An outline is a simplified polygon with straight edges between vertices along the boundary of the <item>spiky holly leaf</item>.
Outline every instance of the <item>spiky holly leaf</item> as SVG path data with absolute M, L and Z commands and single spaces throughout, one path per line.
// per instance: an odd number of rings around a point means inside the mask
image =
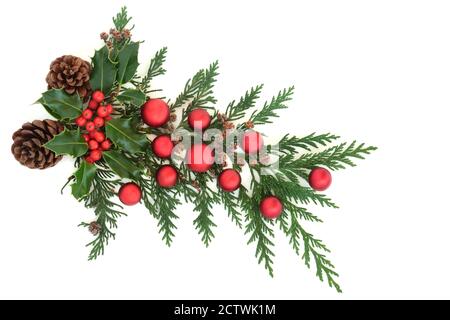
M 126 119 L 116 118 L 118 119 L 113 119 L 107 122 L 106 127 L 106 135 L 111 141 L 122 149 L 132 154 L 143 152 L 148 149 L 149 145 L 148 139 L 145 134 L 137 133 L 133 128 L 131 119 Z
M 106 94 L 110 92 L 116 78 L 117 70 L 114 64 L 110 60 L 108 55 L 109 53 L 106 46 L 95 52 L 96 53 L 92 59 L 93 70 L 91 74 L 90 83 L 93 90 L 99 90 Z
M 44 147 L 52 151 L 57 155 L 70 155 L 74 157 L 79 157 L 83 155 L 87 152 L 88 148 L 87 144 L 83 138 L 79 130 L 71 130 L 65 129 L 64 131 L 45 144 Z
M 105 160 L 114 173 L 115 173 L 122 178 L 135 179 L 139 176 L 140 169 L 129 159 L 121 153 L 117 151 L 109 151 L 102 153 Z
M 84 159 L 80 165 L 78 169 L 74 174 L 75 178 L 75 182 L 71 185 L 72 191 L 72 195 L 78 200 L 82 199 L 89 193 L 91 188 L 92 182 L 95 176 L 97 167 L 95 165 L 87 163 Z
M 129 82 L 134 76 L 136 72 L 137 68 L 139 64 L 138 61 L 138 57 L 139 43 L 135 42 L 131 42 L 131 43 L 124 47 L 120 52 L 118 56 L 119 64 L 118 74 L 117 81 L 122 84 Z
M 82 110 L 83 106 L 81 99 L 78 94 L 70 95 L 66 93 L 63 89 L 52 89 L 42 94 L 42 98 L 38 100 L 38 103 L 41 103 L 51 115 L 58 119 L 74 119 L 81 115 Z

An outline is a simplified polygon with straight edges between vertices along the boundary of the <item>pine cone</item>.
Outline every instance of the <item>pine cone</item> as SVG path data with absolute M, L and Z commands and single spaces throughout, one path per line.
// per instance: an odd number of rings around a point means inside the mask
M 63 131 L 64 128 L 62 124 L 56 121 L 50 120 L 36 120 L 31 123 L 26 123 L 12 135 L 14 142 L 11 148 L 13 154 L 17 161 L 31 169 L 45 169 L 55 165 L 63 158 L 60 156 L 56 156 L 55 153 L 42 146 L 52 139 L 56 135 Z
M 78 57 L 70 55 L 65 55 L 58 58 L 51 63 L 49 72 L 46 78 L 48 85 L 48 89 L 54 88 L 57 89 L 64 89 L 69 94 L 74 94 L 76 91 L 84 101 L 89 96 L 91 89 L 89 82 L 90 78 L 91 67 L 89 63 Z

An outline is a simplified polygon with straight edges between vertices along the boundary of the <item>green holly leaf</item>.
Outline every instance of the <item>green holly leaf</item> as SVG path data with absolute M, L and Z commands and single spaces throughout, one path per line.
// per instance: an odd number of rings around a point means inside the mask
M 44 147 L 52 151 L 57 155 L 70 155 L 74 157 L 79 157 L 83 155 L 87 152 L 88 148 L 87 144 L 83 138 L 79 130 L 69 130 L 65 129 L 64 131 L 45 144 Z
M 139 177 L 140 170 L 131 160 L 121 153 L 117 151 L 108 151 L 103 153 L 103 157 L 106 162 L 109 166 L 116 174 L 122 178 L 134 179 Z
M 58 119 L 74 119 L 80 116 L 83 108 L 83 104 L 78 94 L 70 95 L 66 93 L 63 89 L 52 89 L 42 94 L 42 98 L 37 101 L 42 104 L 51 115 Z
M 137 133 L 133 128 L 131 119 L 127 119 L 117 118 L 118 119 L 113 119 L 107 122 L 106 127 L 106 135 L 111 141 L 122 149 L 132 154 L 140 152 L 144 152 L 149 147 L 149 143 L 147 138 L 145 134 Z
M 97 168 L 95 165 L 87 163 L 84 159 L 80 165 L 78 169 L 74 174 L 75 178 L 75 182 L 71 186 L 72 190 L 72 194 L 78 201 L 84 197 L 89 193 L 91 188 L 92 182 L 95 176 Z
M 142 92 L 140 90 L 132 89 L 128 89 L 118 96 L 117 95 L 117 99 L 123 103 L 127 103 L 132 105 L 139 106 L 143 105 L 146 100 L 146 95 Z
M 131 42 L 131 43 L 124 47 L 120 52 L 118 56 L 119 65 L 117 81 L 122 84 L 129 82 L 134 76 L 136 72 L 137 68 L 139 64 L 138 61 L 138 57 L 139 43 L 135 42 Z
M 41 104 L 44 108 L 50 115 L 56 119 L 60 119 L 60 116 L 54 112 L 46 105 L 45 106 L 44 99 L 42 97 L 36 101 L 35 104 Z
M 110 92 L 116 78 L 117 71 L 116 67 L 110 60 L 108 55 L 109 53 L 106 46 L 95 52 L 94 56 L 92 60 L 93 69 L 90 76 L 90 83 L 93 90 L 100 90 L 106 95 Z

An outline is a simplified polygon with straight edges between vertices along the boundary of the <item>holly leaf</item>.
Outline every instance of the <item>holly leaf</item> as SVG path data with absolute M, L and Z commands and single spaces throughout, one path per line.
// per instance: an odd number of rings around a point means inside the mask
M 65 129 L 64 131 L 45 144 L 43 146 L 52 151 L 57 155 L 70 155 L 74 157 L 79 157 L 83 155 L 87 152 L 88 148 L 87 144 L 83 138 L 79 130 L 69 130 Z
M 117 97 L 118 100 L 123 103 L 127 103 L 132 105 L 139 106 L 143 105 L 146 100 L 146 95 L 142 92 L 140 90 L 132 89 L 128 89 L 118 96 Z
M 139 64 L 138 61 L 138 57 L 139 43 L 135 42 L 131 42 L 131 43 L 124 47 L 120 52 L 118 56 L 119 66 L 118 75 L 117 79 L 120 84 L 128 83 L 134 76 L 136 72 L 137 68 Z
M 60 119 L 60 116 L 54 112 L 44 103 L 44 99 L 42 97 L 36 101 L 35 104 L 41 104 L 44 108 L 50 115 L 56 119 Z
M 149 147 L 149 143 L 147 138 L 145 134 L 137 133 L 133 128 L 131 119 L 116 118 L 118 119 L 113 119 L 107 122 L 106 127 L 106 135 L 111 141 L 122 149 L 132 154 L 140 152 L 144 152 Z
M 110 92 L 116 78 L 117 70 L 114 64 L 110 60 L 108 54 L 109 54 L 108 50 L 105 45 L 104 47 L 97 51 L 96 51 L 92 60 L 93 69 L 90 76 L 90 84 L 93 90 L 98 90 L 102 91 L 105 95 Z
M 108 151 L 103 153 L 103 157 L 106 162 L 109 166 L 116 174 L 122 178 L 135 179 L 139 177 L 140 170 L 131 160 L 121 153 L 117 151 Z
M 42 98 L 37 101 L 42 104 L 51 115 L 58 119 L 74 119 L 81 115 L 82 110 L 83 106 L 81 99 L 78 94 L 70 95 L 66 93 L 63 89 L 52 89 L 42 94 Z
M 75 182 L 71 186 L 72 190 L 72 194 L 77 200 L 81 199 L 89 193 L 91 188 L 92 182 L 96 173 L 97 168 L 95 165 L 87 163 L 84 159 L 80 165 L 78 169 L 74 174 L 75 178 Z

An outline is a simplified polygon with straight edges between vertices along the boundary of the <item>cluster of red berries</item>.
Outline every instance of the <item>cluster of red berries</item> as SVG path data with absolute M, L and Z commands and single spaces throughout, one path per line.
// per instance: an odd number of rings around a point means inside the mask
M 75 121 L 76 125 L 85 130 L 83 137 L 88 145 L 89 152 L 84 159 L 89 163 L 94 163 L 102 158 L 102 152 L 111 149 L 111 141 L 106 138 L 104 131 L 104 127 L 106 122 L 112 119 L 111 115 L 114 110 L 111 104 L 103 104 L 105 97 L 102 91 L 95 91 L 92 95 L 87 107 Z

